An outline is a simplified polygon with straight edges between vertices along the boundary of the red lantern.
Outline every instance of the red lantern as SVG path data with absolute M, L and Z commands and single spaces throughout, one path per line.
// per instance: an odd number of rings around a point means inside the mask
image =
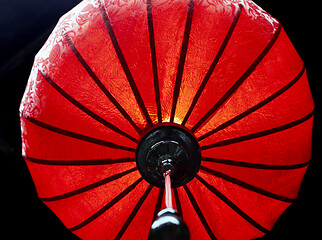
M 36 58 L 20 108 L 23 149 L 23 153 L 41 200 L 59 217 L 66 227 L 82 239 L 146 239 L 152 222 L 159 210 L 164 206 L 162 180 L 159 176 L 159 165 L 154 165 L 153 159 L 166 160 L 167 153 L 177 160 L 176 174 L 172 180 L 174 205 L 190 229 L 191 239 L 249 239 L 262 236 L 270 230 L 280 215 L 295 199 L 310 158 L 313 114 L 313 104 L 303 63 L 290 42 L 279 22 L 249 0 L 215 0 L 211 1 L 193 0 L 102 1 L 85 0 L 63 17 Z

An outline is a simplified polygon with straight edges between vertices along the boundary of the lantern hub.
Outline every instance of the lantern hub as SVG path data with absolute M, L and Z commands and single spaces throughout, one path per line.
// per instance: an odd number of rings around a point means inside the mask
M 153 185 L 159 187 L 164 187 L 164 180 L 163 173 L 164 173 L 170 170 L 171 178 L 171 185 L 174 187 L 178 187 L 183 185 L 192 180 L 195 175 L 198 171 L 200 166 L 201 156 L 199 145 L 194 137 L 187 131 L 180 127 L 174 126 L 160 126 L 146 133 L 138 145 L 136 152 L 136 161 L 138 169 L 144 179 Z

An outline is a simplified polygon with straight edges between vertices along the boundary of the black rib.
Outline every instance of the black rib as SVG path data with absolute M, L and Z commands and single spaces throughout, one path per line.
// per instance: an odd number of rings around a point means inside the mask
M 98 1 L 99 3 L 99 8 L 103 18 L 106 27 L 113 45 L 122 67 L 125 74 L 139 106 L 146 120 L 148 125 L 152 125 L 152 121 L 146 108 L 144 102 L 136 85 L 125 58 L 119 45 L 115 34 L 104 6 L 101 2 L 102 1 Z
M 295 199 L 293 199 L 281 196 L 270 192 L 259 188 L 242 181 L 238 179 L 232 177 L 225 174 L 208 168 L 203 166 L 200 166 L 200 170 L 204 171 L 218 177 L 242 187 L 252 191 L 268 197 L 271 198 L 281 201 L 291 203 L 295 201 Z
M 264 233 L 268 233 L 269 231 L 269 230 L 265 228 L 253 219 L 243 211 L 235 204 L 213 186 L 208 183 L 198 175 L 196 175 L 196 179 L 197 179 L 213 193 L 225 203 L 238 214 L 244 219 L 256 228 Z
M 154 220 L 156 220 L 158 212 L 161 210 L 162 203 L 164 191 L 164 188 L 159 188 L 159 193 L 158 198 L 156 203 L 153 217 L 152 222 L 153 224 Z
M 132 184 L 118 195 L 112 200 L 103 207 L 88 218 L 84 220 L 84 221 L 73 227 L 68 229 L 72 232 L 78 230 L 83 227 L 90 223 L 107 211 L 109 209 L 123 198 L 133 190 L 143 179 L 142 177 L 141 177 Z
M 153 187 L 154 186 L 150 185 L 149 186 L 141 197 L 129 216 L 126 221 L 117 235 L 114 240 L 116 240 L 121 239 L 121 238 L 134 218 L 142 205 L 143 204 L 145 200 L 148 196 Z
M 74 54 L 87 72 L 101 90 L 119 111 L 122 115 L 133 127 L 138 133 L 139 135 L 143 135 L 141 130 L 135 123 L 132 119 L 124 109 L 117 101 L 104 85 L 101 81 L 92 70 L 84 59 L 76 48 L 74 44 L 68 34 L 64 34 L 64 36 L 69 46 Z
M 173 191 L 174 191 L 174 195 L 177 209 L 177 212 L 183 217 L 182 213 L 182 209 L 178 193 L 177 188 L 174 188 Z
M 192 194 L 186 185 L 183 186 L 193 207 L 199 218 L 202 224 L 207 232 L 209 236 L 212 240 L 216 240 L 216 238 L 210 227 L 207 222 L 201 210 Z
M 42 122 L 24 114 L 25 113 L 21 113 L 24 118 L 34 124 L 38 126 L 53 132 L 66 136 L 80 140 L 88 142 L 107 147 L 111 148 L 124 150 L 126 151 L 135 152 L 135 149 L 133 148 L 128 147 L 120 145 L 103 140 L 87 136 L 73 132 L 59 128 L 53 126 Z
M 91 190 L 100 186 L 116 180 L 124 176 L 133 172 L 138 169 L 135 167 L 126 171 L 116 174 L 94 183 L 78 189 L 66 193 L 51 197 L 48 197 L 44 198 L 40 197 L 41 200 L 45 202 L 49 202 L 56 201 L 68 198 Z
M 206 150 L 211 148 L 220 147 L 245 141 L 266 136 L 269 135 L 279 132 L 283 131 L 296 126 L 308 120 L 313 116 L 314 112 L 313 110 L 312 112 L 305 116 L 297 120 L 292 122 L 278 127 L 263 131 L 247 135 L 226 140 L 220 141 L 216 143 L 203 146 L 199 149 L 203 150 Z
M 188 9 L 185 28 L 184 34 L 181 51 L 178 67 L 176 78 L 175 86 L 174 89 L 172 107 L 170 119 L 170 122 L 173 122 L 175 114 L 177 102 L 179 95 L 181 84 L 184 68 L 185 61 L 186 57 L 189 39 L 191 29 L 192 21 L 194 6 L 194 0 L 190 0 L 188 7 Z
M 110 159 L 99 159 L 79 160 L 47 160 L 29 157 L 30 156 L 24 156 L 25 160 L 33 163 L 45 165 L 64 166 L 84 166 L 103 165 L 109 165 L 113 164 L 122 163 L 135 162 L 135 158 L 130 158 Z
M 149 34 L 150 46 L 152 63 L 154 82 L 155 97 L 157 109 L 158 122 L 162 124 L 162 116 L 160 98 L 159 81 L 158 77 L 157 62 L 156 53 L 155 42 L 154 31 L 153 22 L 152 7 L 151 0 L 147 0 L 147 10 L 148 26 Z
M 200 141 L 210 136 L 219 131 L 224 129 L 242 119 L 260 108 L 264 106 L 282 94 L 293 86 L 303 75 L 305 71 L 305 68 L 303 64 L 303 67 L 299 74 L 291 81 L 286 85 L 282 88 L 269 97 L 242 113 L 233 118 L 226 122 L 218 126 L 218 127 L 211 131 L 199 137 L 197 140 Z
M 110 123 L 101 117 L 99 116 L 83 105 L 71 96 L 56 84 L 47 74 L 40 70 L 38 70 L 39 72 L 50 85 L 58 92 L 70 102 L 82 111 L 91 117 L 105 126 L 129 139 L 137 144 L 138 140 L 137 139 L 131 136 L 114 125 Z
M 211 65 L 207 73 L 198 89 L 198 90 L 196 94 L 193 99 L 192 103 L 182 123 L 183 127 L 185 125 L 189 118 L 194 108 L 204 89 L 213 72 L 223 53 L 236 26 L 239 18 L 243 8 L 243 6 L 239 4 L 239 8 L 228 31 L 226 36 L 220 48 Z
M 308 165 L 310 161 L 304 162 L 304 163 L 288 165 L 278 165 L 262 164 L 245 162 L 235 161 L 236 160 L 220 159 L 214 158 L 202 157 L 202 161 L 205 162 L 210 162 L 223 164 L 232 166 L 236 166 L 241 167 L 258 169 L 271 170 L 290 170 L 302 168 L 308 166 Z
M 279 35 L 281 31 L 281 26 L 280 23 L 277 29 L 274 34 L 273 38 L 271 40 L 265 48 L 251 65 L 244 73 L 234 84 L 220 99 L 203 117 L 199 120 L 191 130 L 193 132 L 194 132 L 198 129 L 207 121 L 232 95 L 251 74 L 270 50 L 278 38 Z

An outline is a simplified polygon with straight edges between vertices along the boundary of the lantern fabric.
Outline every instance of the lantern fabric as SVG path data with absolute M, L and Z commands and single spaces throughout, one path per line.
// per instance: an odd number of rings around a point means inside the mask
M 180 125 L 193 134 L 199 143 L 202 156 L 201 166 L 195 178 L 184 186 L 172 189 L 174 197 L 174 206 L 182 215 L 190 230 L 191 239 L 250 239 L 262 236 L 270 230 L 280 215 L 295 199 L 310 158 L 313 111 L 314 107 L 303 63 L 292 45 L 280 23 L 250 0 L 163 0 L 111 1 L 85 0 L 61 18 L 53 32 L 36 57 L 20 107 L 23 155 L 33 178 L 39 197 L 61 220 L 67 228 L 82 239 L 146 239 L 151 224 L 157 213 L 164 205 L 164 190 L 151 185 L 142 178 L 136 167 L 135 156 L 136 146 L 145 133 L 154 126 L 166 124 Z

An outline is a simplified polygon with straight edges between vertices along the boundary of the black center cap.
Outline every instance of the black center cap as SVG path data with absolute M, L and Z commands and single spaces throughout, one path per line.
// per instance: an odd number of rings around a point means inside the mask
M 164 180 L 163 173 L 171 169 L 171 181 L 172 187 L 178 187 L 190 182 L 198 171 L 200 166 L 201 156 L 199 145 L 194 137 L 188 132 L 180 127 L 172 126 L 160 126 L 150 131 L 143 137 L 138 145 L 136 152 L 136 159 L 137 167 L 143 178 L 148 182 L 157 187 L 164 187 Z

